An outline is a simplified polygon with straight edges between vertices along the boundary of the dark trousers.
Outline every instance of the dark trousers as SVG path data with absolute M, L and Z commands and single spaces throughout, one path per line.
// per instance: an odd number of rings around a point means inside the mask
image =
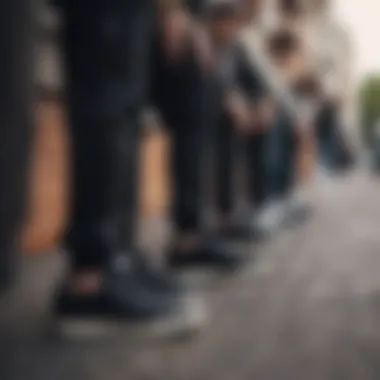
M 188 52 L 181 61 L 175 64 L 168 63 L 160 46 L 156 43 L 152 60 L 152 101 L 160 112 L 166 127 L 171 135 L 172 144 L 171 155 L 171 175 L 173 187 L 173 195 L 172 216 L 174 225 L 178 232 L 200 232 L 202 225 L 202 209 L 204 205 L 205 188 L 203 180 L 203 170 L 205 141 L 207 134 L 207 114 L 209 110 L 205 101 L 207 96 L 207 80 L 194 57 L 190 45 Z
M 199 160 L 199 134 L 201 130 L 202 102 L 200 94 L 200 73 L 194 61 L 189 59 L 182 65 L 173 67 L 159 65 L 162 55 L 156 53 L 157 44 L 154 40 L 155 30 L 155 16 L 154 3 L 149 0 L 96 2 L 88 4 L 87 0 L 71 1 L 67 0 L 62 7 L 64 18 L 64 50 L 70 123 L 73 142 L 73 193 L 72 216 L 67 237 L 67 243 L 75 267 L 103 266 L 114 252 L 127 251 L 133 244 L 134 228 L 136 220 L 137 153 L 140 133 L 138 118 L 141 107 L 153 99 L 173 134 L 174 142 L 172 171 L 174 186 L 174 222 L 179 230 L 193 230 L 198 227 L 200 210 L 198 203 L 200 199 Z M 149 100 L 149 89 L 152 96 Z
M 239 142 L 233 126 L 233 122 L 226 115 L 222 114 L 217 127 L 216 140 L 216 153 L 214 162 L 216 170 L 216 200 L 218 210 L 224 214 L 228 214 L 234 211 L 236 192 L 236 176 Z
M 354 158 L 345 140 L 338 116 L 338 109 L 332 105 L 327 105 L 323 107 L 318 115 L 316 123 L 317 125 L 317 143 L 319 160 L 324 166 L 332 170 L 344 169 L 349 167 L 354 164 Z
M 320 111 L 317 118 L 317 142 L 318 154 L 320 162 L 329 169 L 333 169 L 337 166 L 338 162 L 338 150 L 336 145 L 337 123 L 336 111 L 335 107 L 329 106 L 324 106 Z
M 259 207 L 265 199 L 265 185 L 266 181 L 265 174 L 265 159 L 266 133 L 253 134 L 243 137 L 237 136 L 233 123 L 226 115 L 222 115 L 218 124 L 216 154 L 217 192 L 217 201 L 218 209 L 224 213 L 229 213 L 233 211 L 235 202 L 236 192 L 235 186 L 236 172 L 240 163 L 244 163 L 245 169 L 248 199 L 250 204 L 255 208 Z
M 27 173 L 32 133 L 33 117 L 32 91 L 33 57 L 32 53 L 34 16 L 32 2 L 28 0 L 17 0 L 12 2 L 2 2 L 0 6 L 0 20 L 2 33 L 0 39 L 1 64 L 0 69 L 0 121 L 1 125 L 0 134 L 0 251 L 0 291 L 8 286 L 14 278 L 14 271 L 17 266 L 18 234 L 24 214 L 27 179 Z
M 266 193 L 268 197 L 276 199 L 286 197 L 293 189 L 295 177 L 297 150 L 297 145 L 295 133 L 290 119 L 283 112 L 279 112 L 273 125 L 268 134 L 265 151 L 266 160 L 265 169 L 267 181 L 267 185 Z
M 139 138 L 139 113 L 141 106 L 147 102 L 147 86 L 149 78 L 149 53 L 151 46 L 154 23 L 154 8 L 151 0 L 129 1 L 92 1 L 83 0 L 62 2 L 61 7 L 63 18 L 63 51 L 70 130 L 72 139 L 72 212 L 66 242 L 72 257 L 72 261 L 75 268 L 104 266 L 112 254 L 129 249 L 133 244 L 134 229 L 136 218 L 136 181 Z
M 265 160 L 267 135 L 264 131 L 263 133 L 253 134 L 246 137 L 246 155 L 248 162 L 248 193 L 251 204 L 257 208 L 263 204 L 267 196 L 265 187 L 266 185 Z

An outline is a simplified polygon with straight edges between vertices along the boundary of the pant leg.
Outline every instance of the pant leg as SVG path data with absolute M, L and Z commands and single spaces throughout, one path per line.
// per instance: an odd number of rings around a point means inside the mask
M 348 169 L 351 165 L 353 160 L 352 155 L 349 148 L 344 131 L 344 127 L 339 119 L 337 111 L 336 112 L 333 120 L 333 124 L 332 143 L 333 169 L 340 170 Z
M 337 134 L 336 139 L 339 152 L 339 158 L 338 169 L 342 169 L 343 170 L 347 169 L 352 168 L 355 163 L 355 158 L 351 148 L 350 148 L 347 135 L 346 137 L 345 135 L 344 126 L 340 124 L 337 123 L 337 128 L 336 130 Z
M 216 155 L 215 163 L 217 179 L 216 182 L 216 197 L 218 210 L 224 214 L 230 214 L 234 210 L 235 184 L 235 178 L 234 171 L 236 168 L 236 136 L 234 130 L 232 121 L 225 115 L 221 115 L 217 128 L 216 139 Z
M 319 159 L 323 164 L 329 168 L 333 168 L 335 164 L 336 158 L 336 147 L 334 146 L 335 124 L 335 117 L 333 107 L 325 106 L 320 112 L 317 118 L 317 142 Z
M 282 190 L 285 197 L 289 195 L 295 189 L 297 175 L 296 175 L 298 163 L 297 164 L 298 150 L 298 144 L 292 124 L 289 119 L 285 126 L 286 130 L 284 132 L 284 167 L 283 182 L 283 186 Z
M 171 171 L 173 184 L 173 222 L 178 232 L 195 232 L 199 231 L 201 227 L 202 203 L 202 197 L 201 168 L 202 162 L 199 148 L 201 137 L 201 131 L 192 129 L 193 124 L 184 120 L 180 120 L 181 128 L 174 128 L 172 134 L 173 138 Z
M 286 180 L 287 162 L 288 158 L 287 154 L 288 146 L 287 148 L 288 140 L 289 122 L 286 116 L 283 112 L 278 112 L 276 119 L 268 134 L 265 151 L 265 171 L 267 178 L 267 193 L 269 198 L 279 198 L 284 195 Z
M 281 169 L 279 172 L 279 194 L 281 198 L 287 197 L 290 193 L 292 191 L 295 179 L 296 161 L 295 137 L 293 128 L 292 123 L 288 118 L 284 117 L 281 126 L 281 148 L 282 154 L 279 162 Z
M 125 164 L 124 174 L 126 173 L 123 178 L 124 180 L 121 189 L 121 199 L 119 207 L 119 235 L 120 249 L 125 252 L 131 251 L 136 242 L 138 219 L 139 194 L 140 190 L 139 186 L 140 182 L 139 173 L 140 166 L 139 162 L 141 142 L 141 136 L 142 128 L 140 121 L 134 117 L 125 123 L 130 126 L 123 149 L 125 149 L 128 155 Z
M 18 234 L 24 214 L 27 183 L 27 175 L 30 149 L 33 127 L 32 103 L 33 55 L 33 41 L 34 7 L 32 2 L 28 0 L 16 0 L 12 2 L 2 2 L 0 6 L 0 20 L 2 27 L 2 33 L 0 39 L 0 48 L 2 64 L 0 68 L 0 118 L 1 122 L 0 137 L 0 238 L 0 290 L 7 287 L 14 278 L 15 271 L 17 267 L 17 254 L 19 242 Z
M 121 244 L 131 244 L 135 215 L 135 183 L 134 179 L 137 161 L 136 151 L 139 109 L 145 100 L 148 77 L 148 55 L 150 47 L 154 11 L 153 6 L 149 0 L 117 2 L 94 2 L 89 5 L 83 0 L 73 2 L 67 1 L 62 7 L 64 26 L 63 37 L 64 45 L 63 52 L 66 74 L 70 130 L 72 138 L 72 163 L 73 177 L 72 214 L 67 237 L 67 245 L 71 253 L 74 268 L 104 266 L 112 254 L 122 249 Z
M 258 208 L 265 200 L 266 196 L 266 179 L 267 181 L 265 170 L 265 155 L 266 141 L 267 137 L 265 132 L 258 134 L 254 134 L 246 138 L 246 153 L 248 172 L 248 194 L 251 205 Z
M 173 205 L 172 210 L 173 222 L 178 232 L 198 232 L 202 227 L 202 219 L 204 200 L 203 166 L 204 146 L 208 134 L 206 130 L 209 119 L 207 113 L 207 80 L 190 53 L 187 58 L 179 65 L 175 67 L 163 65 L 163 59 L 156 59 L 155 63 L 160 62 L 160 70 L 156 71 L 154 90 L 154 102 L 159 109 L 167 127 L 172 135 L 171 173 L 173 188 Z
M 268 199 L 276 198 L 278 194 L 279 181 L 278 176 L 279 171 L 278 168 L 278 164 L 280 160 L 281 152 L 281 144 L 278 131 L 279 129 L 279 120 L 278 115 L 273 124 L 268 132 L 268 134 L 265 146 L 265 152 L 264 156 L 265 162 L 265 175 L 266 179 L 265 186 L 265 192 Z

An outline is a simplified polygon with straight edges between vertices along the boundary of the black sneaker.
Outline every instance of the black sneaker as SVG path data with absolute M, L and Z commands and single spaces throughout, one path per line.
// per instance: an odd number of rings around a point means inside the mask
M 135 329 L 141 323 L 145 332 L 151 332 L 155 335 L 166 336 L 195 332 L 200 329 L 204 319 L 203 311 L 199 304 L 199 300 L 185 293 L 176 293 L 160 291 L 155 291 L 142 280 L 139 272 L 125 268 L 111 269 L 107 271 L 100 289 L 96 294 L 76 294 L 65 289 L 62 290 L 57 298 L 55 309 L 60 332 L 69 337 L 94 337 L 119 336 L 128 325 Z
M 250 221 L 246 221 L 248 222 L 234 224 L 227 228 L 223 228 L 218 231 L 219 235 L 224 239 L 240 240 L 244 242 L 260 242 L 266 239 L 269 236 L 262 229 L 257 228 L 256 224 Z
M 169 254 L 168 261 L 169 266 L 174 269 L 183 269 L 195 267 L 203 267 L 223 270 L 232 271 L 239 269 L 245 262 L 245 257 L 240 251 L 229 247 L 221 241 L 206 244 L 191 252 L 184 253 L 174 250 Z
M 186 288 L 183 283 L 177 277 L 177 276 L 165 269 L 161 268 L 156 268 L 149 264 L 147 260 L 144 259 L 144 255 L 140 252 L 138 250 L 134 250 L 133 255 L 131 255 L 135 271 L 138 273 L 141 280 L 146 286 L 151 288 L 158 292 L 170 293 L 175 294 L 182 294 L 186 292 Z

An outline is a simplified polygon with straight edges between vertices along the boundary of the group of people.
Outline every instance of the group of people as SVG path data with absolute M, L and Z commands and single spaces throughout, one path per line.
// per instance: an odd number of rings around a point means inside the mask
M 71 137 L 72 193 L 71 216 L 64 247 L 70 258 L 69 270 L 56 294 L 55 313 L 64 331 L 114 331 L 127 322 L 167 322 L 178 331 L 199 327 L 199 303 L 194 301 L 194 294 L 181 283 L 176 276 L 178 271 L 196 267 L 204 267 L 225 272 L 235 271 L 245 266 L 250 254 L 228 243 L 232 240 L 255 241 L 268 238 L 285 223 L 305 221 L 310 209 L 301 196 L 312 172 L 308 157 L 316 149 L 326 155 L 330 146 L 317 133 L 321 127 L 329 132 L 336 125 L 343 102 L 345 82 L 342 53 L 334 54 L 344 46 L 328 35 L 331 25 L 327 0 L 54 0 L 62 19 L 61 45 L 69 125 Z M 152 267 L 135 242 L 138 153 L 142 128 L 141 113 L 148 106 L 156 107 L 171 138 L 171 160 L 170 169 L 173 194 L 171 219 L 174 227 L 174 234 L 162 269 Z M 206 228 L 204 215 L 207 188 L 211 183 L 216 201 L 216 224 Z M 246 168 L 244 177 L 248 204 L 243 212 L 237 211 L 235 201 L 241 187 L 235 177 L 242 167 Z

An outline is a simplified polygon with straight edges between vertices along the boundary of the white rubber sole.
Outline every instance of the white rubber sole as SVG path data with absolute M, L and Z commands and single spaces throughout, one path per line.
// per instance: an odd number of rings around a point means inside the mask
M 180 312 L 173 316 L 167 317 L 149 322 L 128 322 L 116 320 L 93 319 L 83 318 L 61 318 L 55 322 L 54 329 L 56 334 L 62 339 L 75 340 L 87 340 L 117 338 L 140 339 L 172 339 L 192 336 L 201 332 L 205 327 L 207 323 L 207 317 L 204 303 L 200 300 L 192 297 L 190 300 L 186 301 L 186 306 Z

